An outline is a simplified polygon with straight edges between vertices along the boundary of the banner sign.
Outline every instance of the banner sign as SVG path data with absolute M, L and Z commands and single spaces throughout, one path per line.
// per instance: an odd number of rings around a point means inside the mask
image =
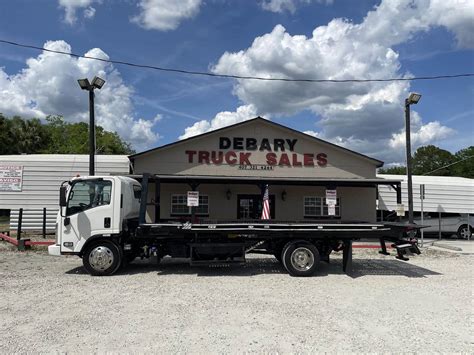
M 22 190 L 22 176 L 23 166 L 0 166 L 0 191 L 21 192 Z
M 195 207 L 199 206 L 199 192 L 197 191 L 188 191 L 187 194 L 187 206 L 190 207 Z

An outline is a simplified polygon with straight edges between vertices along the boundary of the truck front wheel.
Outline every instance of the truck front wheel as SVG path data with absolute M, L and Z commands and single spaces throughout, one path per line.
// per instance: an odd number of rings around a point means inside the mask
M 84 267 L 87 271 L 89 273 L 94 276 L 104 276 L 111 275 L 117 271 L 121 264 L 122 255 L 118 246 L 114 242 L 107 240 L 100 240 L 90 244 L 85 251 L 82 258 Z
M 320 256 L 317 247 L 308 241 L 296 241 L 287 243 L 283 249 L 282 258 L 283 264 L 291 276 L 309 276 L 313 275 L 317 268 L 320 261 Z

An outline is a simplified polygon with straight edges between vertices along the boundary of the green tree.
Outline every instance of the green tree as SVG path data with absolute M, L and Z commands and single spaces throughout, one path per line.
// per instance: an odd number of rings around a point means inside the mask
M 457 163 L 452 166 L 452 171 L 454 176 L 457 176 L 469 178 L 474 178 L 474 146 L 469 146 L 468 148 L 462 149 L 455 153 L 454 158 Z
M 430 175 L 446 176 L 450 176 L 452 175 L 450 167 L 444 167 L 454 162 L 455 158 L 449 151 L 444 150 L 432 145 L 429 145 L 418 148 L 415 153 L 412 160 L 413 174 L 416 175 L 422 175 L 434 172 Z
M 9 154 L 16 154 L 15 146 L 13 137 L 11 133 L 11 120 L 7 119 L 3 114 L 0 114 L 0 155 Z
M 32 154 L 36 153 L 57 154 L 89 154 L 89 125 L 83 122 L 75 123 L 67 123 L 62 116 L 47 116 L 45 125 L 38 119 L 23 119 L 17 116 L 9 119 L 0 114 L 0 138 L 2 143 L 0 146 L 0 154 L 19 154 L 23 153 Z M 132 154 L 134 152 L 130 144 L 121 139 L 117 133 L 105 131 L 102 127 L 96 125 L 96 154 Z
M 393 166 L 395 167 L 384 168 L 380 168 L 378 171 L 378 173 L 383 174 L 387 174 L 402 175 L 406 174 L 406 167 L 402 166 Z
M 13 139 L 16 147 L 15 152 L 17 154 L 33 154 L 39 152 L 47 143 L 47 134 L 39 119 L 34 118 L 29 120 L 25 120 L 18 116 L 14 116 L 11 122 L 10 133 Z

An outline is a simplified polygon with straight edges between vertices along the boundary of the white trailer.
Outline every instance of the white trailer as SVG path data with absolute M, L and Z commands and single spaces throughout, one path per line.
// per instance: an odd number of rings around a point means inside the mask
M 23 209 L 22 230 L 42 230 L 44 213 L 46 213 L 46 227 L 47 231 L 53 231 L 58 211 L 58 186 L 65 180 L 69 180 L 78 175 L 88 175 L 89 155 L 81 154 L 24 154 L 22 155 L 0 155 L 0 170 L 4 167 L 11 167 L 11 170 L 16 172 L 16 184 L 6 184 L 0 185 L 0 209 L 10 210 L 10 230 L 16 230 L 18 226 L 19 209 Z M 130 169 L 130 163 L 127 155 L 95 155 L 96 174 L 101 175 L 121 174 L 120 175 L 128 174 Z

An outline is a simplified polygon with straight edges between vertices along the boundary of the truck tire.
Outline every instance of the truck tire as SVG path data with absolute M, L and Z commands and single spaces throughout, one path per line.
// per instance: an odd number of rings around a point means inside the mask
M 122 263 L 122 254 L 120 249 L 117 244 L 109 240 L 98 240 L 90 244 L 85 251 L 82 258 L 84 267 L 88 273 L 94 276 L 106 276 L 114 274 L 118 270 Z
M 457 237 L 460 239 L 470 239 L 468 238 L 472 236 L 472 228 L 469 228 L 467 224 L 460 226 L 457 232 Z
M 312 276 L 316 270 L 320 261 L 320 256 L 318 250 L 315 245 L 306 241 L 299 240 L 287 243 L 283 249 L 282 260 L 284 266 L 291 276 L 298 276 L 303 277 Z

